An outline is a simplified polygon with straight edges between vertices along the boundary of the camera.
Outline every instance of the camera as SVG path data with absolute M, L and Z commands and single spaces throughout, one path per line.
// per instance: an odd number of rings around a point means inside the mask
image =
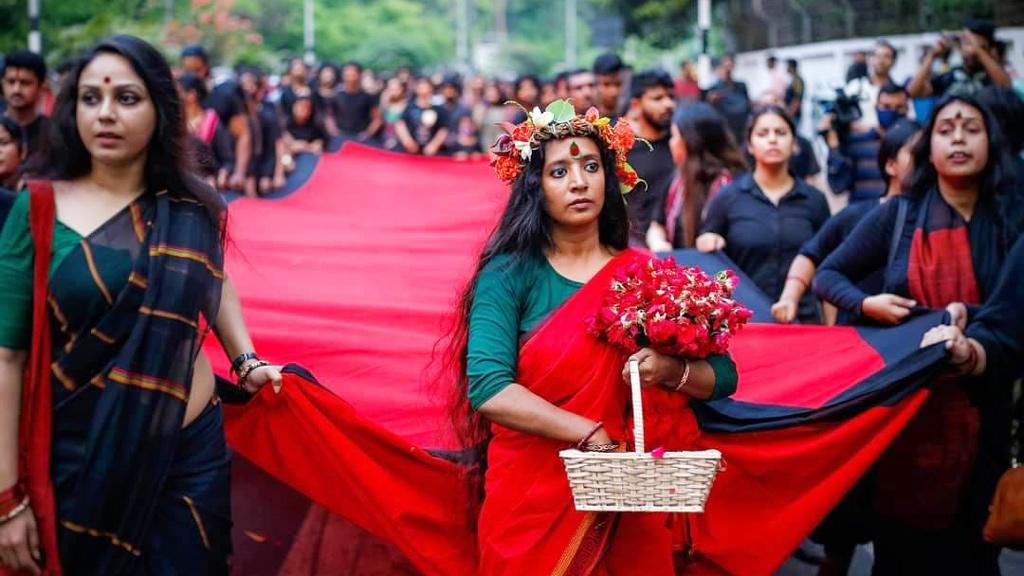
M 835 98 L 831 100 L 820 100 L 819 102 L 825 114 L 832 114 L 834 118 L 832 128 L 842 136 L 848 132 L 850 125 L 860 119 L 862 114 L 858 95 L 847 95 L 843 88 L 835 88 Z M 825 136 L 825 131 L 820 135 Z

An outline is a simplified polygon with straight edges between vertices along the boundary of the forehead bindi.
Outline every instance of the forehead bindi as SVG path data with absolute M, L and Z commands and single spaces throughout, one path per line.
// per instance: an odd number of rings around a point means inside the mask
M 974 108 L 967 106 L 956 104 L 943 109 L 937 118 L 937 123 L 964 123 L 972 121 L 976 121 L 980 122 L 982 119 L 980 113 Z
M 104 54 L 97 57 L 84 68 L 78 81 L 81 85 L 104 86 L 112 86 L 116 87 L 131 86 L 142 88 L 144 83 L 125 58 L 115 55 Z

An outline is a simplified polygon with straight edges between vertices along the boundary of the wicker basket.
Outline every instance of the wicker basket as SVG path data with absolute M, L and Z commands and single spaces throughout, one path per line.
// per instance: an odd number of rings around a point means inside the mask
M 561 451 L 577 511 L 683 512 L 702 512 L 721 461 L 721 454 L 718 450 L 666 452 L 659 459 L 644 451 L 644 424 L 638 363 L 631 360 L 630 369 L 634 421 L 635 452 L 607 453 L 587 452 L 571 449 Z

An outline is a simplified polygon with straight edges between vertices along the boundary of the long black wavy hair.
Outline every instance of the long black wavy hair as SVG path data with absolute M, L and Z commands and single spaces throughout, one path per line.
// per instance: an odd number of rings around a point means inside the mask
M 155 108 L 157 119 L 156 125 L 148 146 L 145 167 L 145 183 L 149 191 L 167 190 L 171 196 L 198 200 L 204 205 L 214 222 L 221 226 L 225 213 L 225 204 L 219 193 L 195 176 L 179 94 L 170 67 L 159 51 L 142 39 L 129 35 L 114 35 L 100 42 L 79 59 L 69 74 L 57 98 L 52 118 L 51 149 L 52 176 L 62 179 L 72 179 L 87 175 L 91 171 L 92 157 L 82 140 L 77 128 L 76 113 L 80 76 L 85 67 L 101 54 L 114 54 L 124 57 L 143 81 Z
M 980 176 L 980 200 L 992 201 L 1002 243 L 1008 248 L 1024 229 L 1024 198 L 1020 189 L 1014 161 L 999 124 L 989 109 L 973 97 L 965 95 L 950 95 L 941 99 L 936 105 L 928 122 L 913 149 L 914 169 L 909 179 L 909 186 L 902 192 L 906 197 L 920 199 L 938 184 L 938 174 L 931 160 L 931 136 L 936 126 L 936 120 L 943 109 L 955 103 L 960 102 L 979 111 L 983 119 L 988 137 L 988 161 Z
M 482 270 L 499 255 L 510 255 L 507 266 L 512 267 L 527 258 L 543 258 L 545 251 L 553 246 L 551 218 L 547 212 L 542 180 L 546 154 L 546 143 L 533 153 L 529 163 L 512 185 L 511 192 L 503 213 L 480 255 L 473 275 L 459 298 L 456 316 L 442 368 L 449 381 L 453 376 L 455 384 L 450 390 L 449 411 L 459 445 L 465 451 L 462 458 L 466 463 L 477 464 L 469 479 L 472 492 L 478 492 L 484 465 L 483 459 L 489 432 L 486 421 L 469 403 L 469 382 L 466 371 L 470 312 L 474 301 L 476 284 Z M 600 137 L 591 137 L 599 149 L 605 178 L 605 202 L 598 218 L 599 241 L 604 246 L 618 250 L 628 248 L 629 224 L 626 206 L 615 171 L 615 155 Z

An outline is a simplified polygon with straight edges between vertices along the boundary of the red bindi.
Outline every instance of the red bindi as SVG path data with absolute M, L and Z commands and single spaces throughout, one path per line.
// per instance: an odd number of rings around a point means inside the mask
M 104 77 L 104 82 L 105 84 L 109 84 L 111 82 L 111 78 L 108 76 L 106 77 Z

